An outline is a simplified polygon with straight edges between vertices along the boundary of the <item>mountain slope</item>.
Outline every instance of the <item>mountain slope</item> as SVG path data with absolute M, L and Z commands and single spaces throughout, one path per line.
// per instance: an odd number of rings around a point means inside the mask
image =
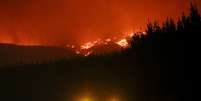
M 67 58 L 71 58 L 75 56 L 76 55 L 74 51 L 70 49 L 58 47 L 54 47 L 40 46 L 21 46 L 6 44 L 0 44 L 0 66 L 7 65 L 23 64 L 36 63 L 46 62 L 53 61 L 60 59 Z

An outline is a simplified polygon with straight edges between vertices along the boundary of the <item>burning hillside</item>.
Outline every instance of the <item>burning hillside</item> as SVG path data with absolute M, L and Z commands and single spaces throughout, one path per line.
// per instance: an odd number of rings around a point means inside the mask
M 117 37 L 108 38 L 104 39 L 105 40 L 99 38 L 99 39 L 92 41 L 87 42 L 79 46 L 71 45 L 66 45 L 67 48 L 71 48 L 76 51 L 75 52 L 75 53 L 82 56 L 96 55 L 101 54 L 106 54 L 108 53 L 122 51 L 120 50 L 125 49 L 129 47 L 129 41 L 133 36 L 138 35 L 144 35 L 147 33 L 145 32 L 135 32 L 137 33 L 132 32 L 130 33 L 126 33 L 121 37 L 117 38 Z
M 59 46 L 45 46 L 35 45 L 31 46 L 27 45 L 21 45 L 15 44 L 17 45 L 7 44 L 0 44 L 0 53 L 1 57 L 0 59 L 2 63 L 0 63 L 1 65 L 4 61 L 4 64 L 13 64 L 21 62 L 26 63 L 40 62 L 47 61 L 52 61 L 61 59 L 66 58 L 72 58 L 78 56 L 83 56 L 85 57 L 93 55 L 98 55 L 109 54 L 115 52 L 119 52 L 123 49 L 125 49 L 129 47 L 129 41 L 133 36 L 143 34 L 147 34 L 145 33 L 140 32 L 136 33 L 132 33 L 128 34 L 129 33 L 124 34 L 119 37 L 119 36 L 108 38 L 103 39 L 99 38 L 99 39 L 87 42 L 80 45 L 70 44 L 64 46 L 66 47 L 63 48 Z

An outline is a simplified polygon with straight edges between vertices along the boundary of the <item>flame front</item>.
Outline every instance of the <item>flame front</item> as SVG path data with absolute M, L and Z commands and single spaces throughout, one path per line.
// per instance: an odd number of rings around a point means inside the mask
M 122 47 L 125 48 L 129 46 L 129 45 L 126 39 L 123 39 L 117 42 L 116 43 Z
M 114 43 L 118 45 L 123 48 L 128 48 L 129 46 L 128 40 L 132 38 L 133 36 L 138 35 L 146 35 L 146 32 L 127 32 L 125 33 L 120 37 L 106 38 L 108 39 L 103 40 L 99 38 L 98 39 L 94 41 L 90 41 L 83 44 L 77 47 L 78 46 L 72 45 L 66 45 L 66 47 L 71 48 L 76 51 L 75 52 L 75 53 L 82 56 L 86 56 L 86 57 L 91 55 L 92 54 L 97 52 L 91 50 L 93 50 L 92 48 L 99 45 L 109 45 L 109 43 Z
M 94 52 L 91 51 L 89 51 L 83 55 L 86 57 L 92 54 Z
M 89 49 L 96 45 L 98 42 L 99 41 L 95 41 L 93 42 L 88 42 L 82 45 L 81 44 L 81 49 Z

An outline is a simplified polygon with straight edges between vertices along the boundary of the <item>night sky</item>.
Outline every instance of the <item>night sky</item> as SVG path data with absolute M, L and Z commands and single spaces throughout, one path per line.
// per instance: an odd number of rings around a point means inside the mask
M 189 5 L 191 0 L 0 0 L 0 43 L 9 43 L 29 45 L 63 45 L 68 43 L 73 44 L 80 44 L 86 41 L 93 40 L 99 38 L 105 38 L 114 36 L 120 33 L 123 33 L 131 31 L 137 31 L 143 29 L 148 21 L 152 21 L 157 20 L 162 21 L 168 17 L 172 17 L 176 20 L 183 12 L 188 13 Z M 194 0 L 200 10 L 201 10 L 201 0 Z

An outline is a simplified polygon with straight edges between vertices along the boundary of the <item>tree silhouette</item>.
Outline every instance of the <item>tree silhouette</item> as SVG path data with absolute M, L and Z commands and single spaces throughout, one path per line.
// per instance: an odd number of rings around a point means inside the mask
M 152 23 L 150 21 L 147 25 L 147 30 L 145 31 L 149 34 L 152 34 L 154 32 Z
M 178 19 L 177 24 L 177 30 L 180 34 L 181 33 L 184 31 L 184 25 L 181 19 Z
M 191 27 L 196 29 L 200 27 L 201 25 L 201 17 L 198 11 L 198 8 L 191 3 L 190 12 L 190 16 L 189 16 L 191 23 Z
M 146 30 L 147 35 L 143 35 L 134 36 L 131 41 L 131 47 L 140 46 L 138 45 L 147 44 L 158 45 L 162 45 L 164 42 L 167 46 L 168 43 L 172 45 L 172 44 L 181 43 L 181 40 L 184 41 L 183 37 L 186 35 L 189 35 L 193 33 L 201 33 L 201 17 L 198 10 L 196 6 L 194 6 L 191 2 L 190 9 L 190 14 L 186 16 L 183 12 L 182 15 L 179 19 L 178 19 L 176 23 L 175 22 L 172 18 L 167 18 L 167 20 L 163 22 L 162 21 L 162 25 L 155 21 L 154 23 L 149 22 L 147 25 Z M 143 38 L 141 37 L 143 36 Z

